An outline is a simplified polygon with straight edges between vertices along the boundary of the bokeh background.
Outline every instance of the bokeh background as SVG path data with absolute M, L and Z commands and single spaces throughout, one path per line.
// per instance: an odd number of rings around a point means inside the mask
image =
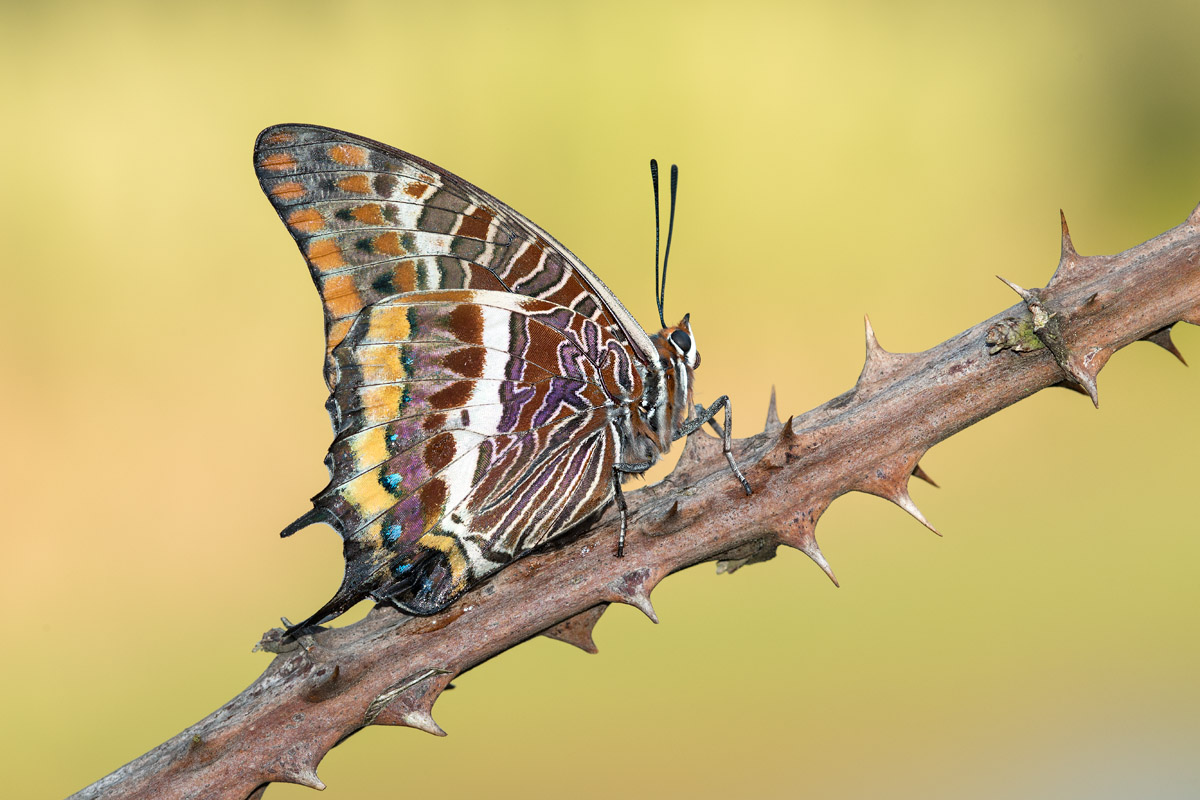
M 478 3 L 7 3 L 0 14 L 3 282 L 0 421 L 3 449 L 1 756 L 7 797 L 63 797 L 156 745 L 234 696 L 269 663 L 249 648 L 283 614 L 299 619 L 328 597 L 342 572 L 338 538 L 320 528 L 283 542 L 276 535 L 326 482 L 320 311 L 301 258 L 255 182 L 249 156 L 256 132 L 272 122 L 308 121 L 347 129 L 406 148 L 469 178 L 538 221 L 591 265 L 647 325 L 651 325 L 653 229 L 646 159 L 679 162 L 683 178 L 667 314 L 691 313 L 703 354 L 700 394 L 732 396 L 741 434 L 758 430 L 773 383 L 784 414 L 806 410 L 851 387 L 861 366 L 864 311 L 889 350 L 927 349 L 1015 301 L 995 273 L 1031 287 L 1047 281 L 1058 256 L 1058 207 L 1065 208 L 1081 253 L 1116 253 L 1178 224 L 1200 199 L 1200 6 L 1192 2 L 1112 2 Z M 655 591 L 659 627 L 629 608 L 614 608 L 598 626 L 599 657 L 539 638 L 464 676 L 434 710 L 449 739 L 402 729 L 368 729 L 320 764 L 327 797 L 725 797 L 1056 798 L 1193 797 L 1200 793 L 1200 601 L 1196 477 L 1200 372 L 1142 343 L 1118 354 L 1100 376 L 1101 411 L 1073 392 L 1048 390 L 938 445 L 923 462 L 942 487 L 912 489 L 942 540 L 884 501 L 856 494 L 839 500 L 820 523 L 819 537 L 843 584 L 838 591 L 798 552 L 719 578 L 709 564 L 674 577 Z M 1178 345 L 1200 363 L 1200 330 L 1181 325 Z M 276 785 L 270 798 L 309 797 L 309 789 Z

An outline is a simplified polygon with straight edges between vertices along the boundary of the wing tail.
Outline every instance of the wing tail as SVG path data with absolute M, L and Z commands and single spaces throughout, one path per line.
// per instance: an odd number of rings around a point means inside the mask
M 305 528 L 318 523 L 324 523 L 340 532 L 340 522 L 331 512 L 324 508 L 314 507 L 283 529 L 280 533 L 280 538 L 286 538 Z
M 349 552 L 356 546 L 347 541 L 346 567 L 342 582 L 334 596 L 305 620 L 287 629 L 287 636 L 294 638 L 343 614 L 361 601 L 370 598 L 382 603 L 391 602 L 391 598 L 410 591 L 426 572 L 419 567 L 428 559 L 423 553 L 411 561 L 414 568 L 399 576 L 393 575 L 385 567 L 365 574 L 360 559 Z

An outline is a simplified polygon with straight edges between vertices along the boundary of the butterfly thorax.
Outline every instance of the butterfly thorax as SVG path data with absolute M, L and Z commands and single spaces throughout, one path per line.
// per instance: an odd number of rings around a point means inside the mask
M 669 450 L 681 427 L 692 415 L 694 372 L 700 361 L 687 317 L 679 325 L 666 328 L 650 336 L 658 355 L 658 362 L 638 365 L 644 389 L 639 402 L 627 415 L 625 424 L 614 424 L 620 439 L 622 459 L 625 463 L 654 463 Z

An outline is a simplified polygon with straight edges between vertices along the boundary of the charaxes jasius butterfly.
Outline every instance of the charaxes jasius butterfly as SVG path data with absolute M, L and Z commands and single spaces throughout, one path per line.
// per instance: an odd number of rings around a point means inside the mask
M 345 575 L 334 597 L 294 631 L 328 620 L 368 597 L 420 615 L 442 610 L 479 580 L 552 539 L 578 528 L 615 499 L 623 513 L 618 555 L 623 551 L 626 515 L 621 480 L 646 471 L 677 440 L 707 423 L 721 431 L 730 466 L 749 494 L 749 486 L 729 455 L 731 411 L 727 398 L 692 409 L 693 371 L 701 362 L 687 317 L 669 328 L 661 316 L 667 257 L 656 290 L 662 330 L 650 336 L 595 274 L 547 233 L 498 199 L 427 161 L 357 135 L 310 125 L 278 125 L 261 132 L 253 160 L 262 187 L 307 260 L 323 303 L 326 335 L 325 375 L 335 436 L 326 459 L 331 481 L 313 500 L 314 508 L 283 531 L 284 537 L 318 521 L 331 525 L 344 537 Z M 672 220 L 677 172 L 672 170 Z M 652 162 L 657 217 L 657 168 Z M 713 417 L 724 408 L 723 428 Z

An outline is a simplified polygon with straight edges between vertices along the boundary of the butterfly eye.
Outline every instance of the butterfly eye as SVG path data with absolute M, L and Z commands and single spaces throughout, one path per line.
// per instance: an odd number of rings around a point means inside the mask
M 670 338 L 674 346 L 682 353 L 686 353 L 691 349 L 692 345 L 691 339 L 685 331 L 678 329 L 671 333 Z

